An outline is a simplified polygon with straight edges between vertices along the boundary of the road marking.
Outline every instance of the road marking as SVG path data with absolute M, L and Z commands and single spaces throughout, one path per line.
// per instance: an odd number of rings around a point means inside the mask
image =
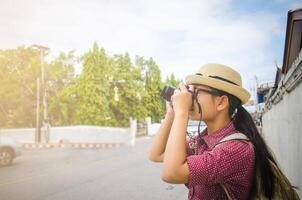
M 47 175 L 45 174 L 41 174 L 43 175 L 38 175 L 26 177 L 25 178 L 16 180 L 3 183 L 0 183 L 0 187 L 6 186 L 9 185 L 16 184 L 20 183 L 25 182 L 36 179 L 37 178 L 46 177 Z

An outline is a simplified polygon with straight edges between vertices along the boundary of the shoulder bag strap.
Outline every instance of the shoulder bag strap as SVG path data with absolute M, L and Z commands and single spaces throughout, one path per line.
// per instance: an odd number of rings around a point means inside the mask
M 224 184 L 221 184 L 222 187 L 227 196 L 228 200 L 232 200 L 231 196 L 230 195 Z
M 238 133 L 234 133 L 225 137 L 221 140 L 218 142 L 220 143 L 231 140 L 249 140 L 249 138 L 245 135 L 243 133 L 237 132 Z
M 249 138 L 245 135 L 243 133 L 237 132 L 238 133 L 234 133 L 228 136 L 227 136 L 218 142 L 215 146 L 224 142 L 232 140 L 245 140 L 249 141 Z M 228 200 L 232 200 L 232 199 L 227 189 L 224 184 L 221 184 L 222 187 L 227 196 Z

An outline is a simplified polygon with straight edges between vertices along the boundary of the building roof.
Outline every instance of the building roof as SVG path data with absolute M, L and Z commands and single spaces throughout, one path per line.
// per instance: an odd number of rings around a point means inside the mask
M 292 63 L 299 53 L 301 49 L 302 43 L 302 36 L 301 38 L 302 32 L 302 8 L 297 9 L 288 11 L 287 26 L 286 31 L 285 44 L 283 60 L 282 73 L 286 74 L 291 66 Z
M 288 93 L 292 92 L 302 81 L 302 8 L 300 8 L 295 10 L 291 10 L 288 12 L 288 16 L 286 32 L 284 52 L 283 63 L 282 69 L 277 69 L 274 86 L 270 88 L 269 92 L 267 94 L 267 99 L 265 100 L 265 104 L 266 110 L 269 110 L 271 107 L 284 99 L 283 96 Z

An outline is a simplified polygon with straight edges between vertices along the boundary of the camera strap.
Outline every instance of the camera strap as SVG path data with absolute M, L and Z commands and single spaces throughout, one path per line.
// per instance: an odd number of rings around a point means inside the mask
M 197 93 L 192 92 L 194 91 L 188 90 L 192 95 L 192 106 L 194 106 L 194 102 L 195 100 L 198 106 L 198 113 L 201 114 L 201 112 L 202 112 L 200 103 L 198 102 Z

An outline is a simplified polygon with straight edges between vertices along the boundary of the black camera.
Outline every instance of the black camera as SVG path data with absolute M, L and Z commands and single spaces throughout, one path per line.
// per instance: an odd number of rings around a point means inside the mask
M 161 92 L 160 96 L 164 99 L 169 102 L 171 102 L 171 96 L 173 95 L 176 88 L 172 86 L 168 86 L 166 85 Z M 186 84 L 187 91 L 188 90 L 192 95 L 192 108 L 191 110 L 195 109 L 194 108 L 194 95 L 193 90 L 192 92 Z
M 167 101 L 171 101 L 171 96 L 173 95 L 176 88 L 171 86 L 165 86 L 162 91 L 160 95 L 161 97 Z

